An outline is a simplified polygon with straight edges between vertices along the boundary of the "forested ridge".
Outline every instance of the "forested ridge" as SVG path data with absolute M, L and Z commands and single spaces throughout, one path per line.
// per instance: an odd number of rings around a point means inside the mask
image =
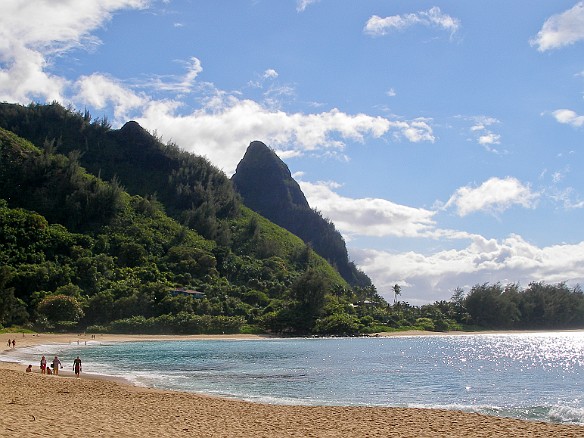
M 355 266 L 349 259 L 345 241 L 332 222 L 310 207 L 297 182 L 293 179 L 287 166 L 273 151 L 262 142 L 254 141 L 249 146 L 243 158 L 239 163 L 232 179 L 235 189 L 242 197 L 246 205 L 263 216 L 300 237 L 339 271 L 342 277 L 351 285 L 366 287 L 372 285 L 369 277 Z
M 374 285 L 350 285 L 337 270 L 299 238 L 244 206 L 228 178 L 205 159 L 180 150 L 177 145 L 164 144 L 132 121 L 114 131 L 105 120 L 93 120 L 88 113 L 78 113 L 57 104 L 23 106 L 0 103 L 0 325 L 26 327 L 37 330 L 76 330 L 155 333 L 268 332 L 286 334 L 354 334 L 408 328 L 447 330 L 472 327 L 497 328 L 575 328 L 584 326 L 584 296 L 578 287 L 532 283 L 525 290 L 516 285 L 487 284 L 474 286 L 467 294 L 458 289 L 450 300 L 419 307 L 398 300 L 390 304 L 378 294 Z M 395 299 L 401 291 L 396 285 Z

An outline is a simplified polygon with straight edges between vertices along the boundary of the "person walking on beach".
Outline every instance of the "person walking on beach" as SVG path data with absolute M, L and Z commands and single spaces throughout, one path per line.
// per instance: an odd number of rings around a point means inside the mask
M 53 368 L 53 373 L 54 375 L 58 375 L 59 365 L 62 369 L 62 366 L 61 362 L 56 355 L 53 360 L 52 366 Z
M 10 349 L 11 345 L 11 339 L 8 339 L 8 346 Z
M 41 359 L 40 364 L 41 374 L 45 374 L 46 372 L 47 363 L 46 360 L 45 356 L 43 355 Z
M 80 377 L 80 373 L 82 369 L 81 361 L 78 355 L 77 358 L 74 360 L 73 367 L 76 377 L 78 378 Z
M 12 341 L 12 348 L 16 348 L 15 347 L 16 342 L 14 338 Z

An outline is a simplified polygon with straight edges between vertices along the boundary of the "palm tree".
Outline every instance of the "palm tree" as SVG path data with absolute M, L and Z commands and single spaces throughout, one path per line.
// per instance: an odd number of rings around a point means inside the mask
M 401 295 L 401 287 L 397 284 L 395 284 L 392 289 L 393 289 L 394 293 L 394 305 L 397 301 L 397 296 Z

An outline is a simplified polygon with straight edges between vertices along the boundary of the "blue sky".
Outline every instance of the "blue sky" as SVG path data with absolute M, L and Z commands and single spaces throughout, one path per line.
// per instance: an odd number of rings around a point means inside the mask
M 114 127 L 135 119 L 147 130 L 191 152 L 205 156 L 230 176 L 252 140 L 260 140 L 272 147 L 290 168 L 312 206 L 331 219 L 346 239 L 350 258 L 371 277 L 382 296 L 391 297 L 391 285 L 401 284 L 403 300 L 417 305 L 450 298 L 454 289 L 486 282 L 516 283 L 526 286 L 532 281 L 584 283 L 584 178 L 582 174 L 584 119 L 584 2 L 519 0 L 515 1 L 309 0 L 167 0 L 49 1 L 4 0 L 0 22 L 0 101 L 23 103 L 57 101 L 80 110 L 89 109 L 94 117 L 107 117 Z

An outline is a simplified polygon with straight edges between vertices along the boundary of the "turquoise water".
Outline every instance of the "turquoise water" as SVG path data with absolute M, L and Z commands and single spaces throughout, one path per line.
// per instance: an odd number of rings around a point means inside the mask
M 260 402 L 309 405 L 396 406 L 455 409 L 525 419 L 584 424 L 584 333 L 568 332 L 564 333 L 395 337 L 387 338 L 345 338 L 142 342 L 56 346 L 23 350 L 18 354 L 33 356 L 58 354 L 66 364 L 77 355 L 82 356 L 84 372 L 121 376 L 139 385 L 168 389 L 191 391 Z

